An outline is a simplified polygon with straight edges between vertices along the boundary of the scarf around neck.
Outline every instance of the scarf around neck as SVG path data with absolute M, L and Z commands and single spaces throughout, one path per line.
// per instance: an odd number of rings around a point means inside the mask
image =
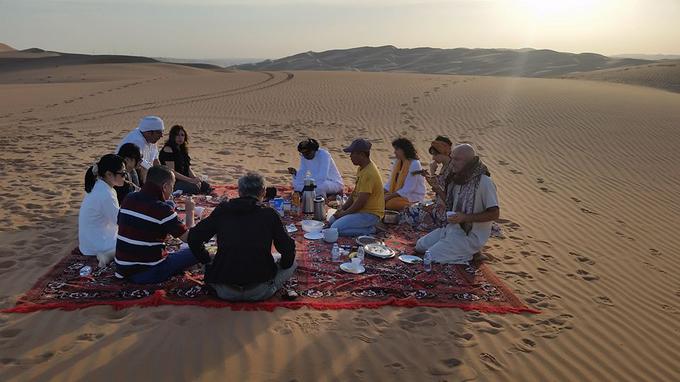
M 466 164 L 462 170 L 457 173 L 452 173 L 449 186 L 447 189 L 447 210 L 459 212 L 466 214 L 470 214 L 474 213 L 475 202 L 475 198 L 482 175 L 490 176 L 490 173 L 486 165 L 476 156 L 471 161 Z M 460 223 L 461 227 L 465 232 L 468 236 L 473 227 L 473 223 L 470 222 Z M 456 185 L 460 187 L 457 194 L 456 204 L 454 207 L 455 193 Z
M 411 160 L 401 161 L 403 160 L 397 160 L 391 175 L 390 186 L 389 192 L 393 193 L 402 188 L 408 175 L 409 170 L 411 165 Z

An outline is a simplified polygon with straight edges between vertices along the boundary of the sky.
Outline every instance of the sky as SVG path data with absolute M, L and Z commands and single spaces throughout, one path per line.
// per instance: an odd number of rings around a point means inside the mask
M 623 54 L 680 54 L 680 0 L 290 0 L 0 0 L 0 41 L 19 49 L 34 47 L 64 52 L 87 53 L 129 54 L 156 57 L 199 58 L 278 58 L 302 52 L 368 46 L 394 45 L 403 49 L 424 46 L 440 48 L 537 48 L 579 53 L 592 52 L 608 55 Z

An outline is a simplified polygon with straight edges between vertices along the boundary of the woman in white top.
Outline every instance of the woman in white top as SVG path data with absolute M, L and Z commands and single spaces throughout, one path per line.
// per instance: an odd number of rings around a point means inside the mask
M 125 166 L 123 157 L 112 154 L 106 154 L 96 164 L 88 169 L 85 178 L 85 188 L 86 194 L 81 205 L 79 213 L 79 251 L 86 256 L 96 256 L 100 267 L 109 263 L 114 258 L 118 231 L 117 220 L 119 204 L 114 186 L 123 186 L 125 179 Z
M 385 210 L 391 210 L 400 211 L 413 203 L 422 202 L 425 196 L 425 180 L 421 173 L 422 169 L 416 150 L 412 142 L 405 138 L 398 138 L 392 142 L 396 159 L 390 176 L 388 181 L 385 185 Z

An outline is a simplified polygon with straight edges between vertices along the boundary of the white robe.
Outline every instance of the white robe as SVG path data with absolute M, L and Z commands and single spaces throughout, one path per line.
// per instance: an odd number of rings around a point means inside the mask
M 294 190 L 300 192 L 304 186 L 304 181 L 307 171 L 311 172 L 311 176 L 315 181 L 317 194 L 323 195 L 340 193 L 344 187 L 344 183 L 335 163 L 330 154 L 326 149 L 320 148 L 316 153 L 313 159 L 309 160 L 301 156 L 300 165 L 296 175 L 293 178 L 293 184 Z

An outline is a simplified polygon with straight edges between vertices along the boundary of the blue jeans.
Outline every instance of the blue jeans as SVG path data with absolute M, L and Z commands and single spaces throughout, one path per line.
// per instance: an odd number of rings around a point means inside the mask
M 345 236 L 352 237 L 372 234 L 376 232 L 375 226 L 379 223 L 380 219 L 379 217 L 370 213 L 361 212 L 347 215 L 346 215 L 336 220 L 333 216 L 328 220 L 331 225 L 331 228 L 337 228 L 339 236 Z
M 151 284 L 160 283 L 165 281 L 174 275 L 182 272 L 187 268 L 198 263 L 198 260 L 195 258 L 190 249 L 187 248 L 168 255 L 164 261 L 151 267 L 146 271 L 132 275 L 130 278 L 131 281 L 138 284 Z

